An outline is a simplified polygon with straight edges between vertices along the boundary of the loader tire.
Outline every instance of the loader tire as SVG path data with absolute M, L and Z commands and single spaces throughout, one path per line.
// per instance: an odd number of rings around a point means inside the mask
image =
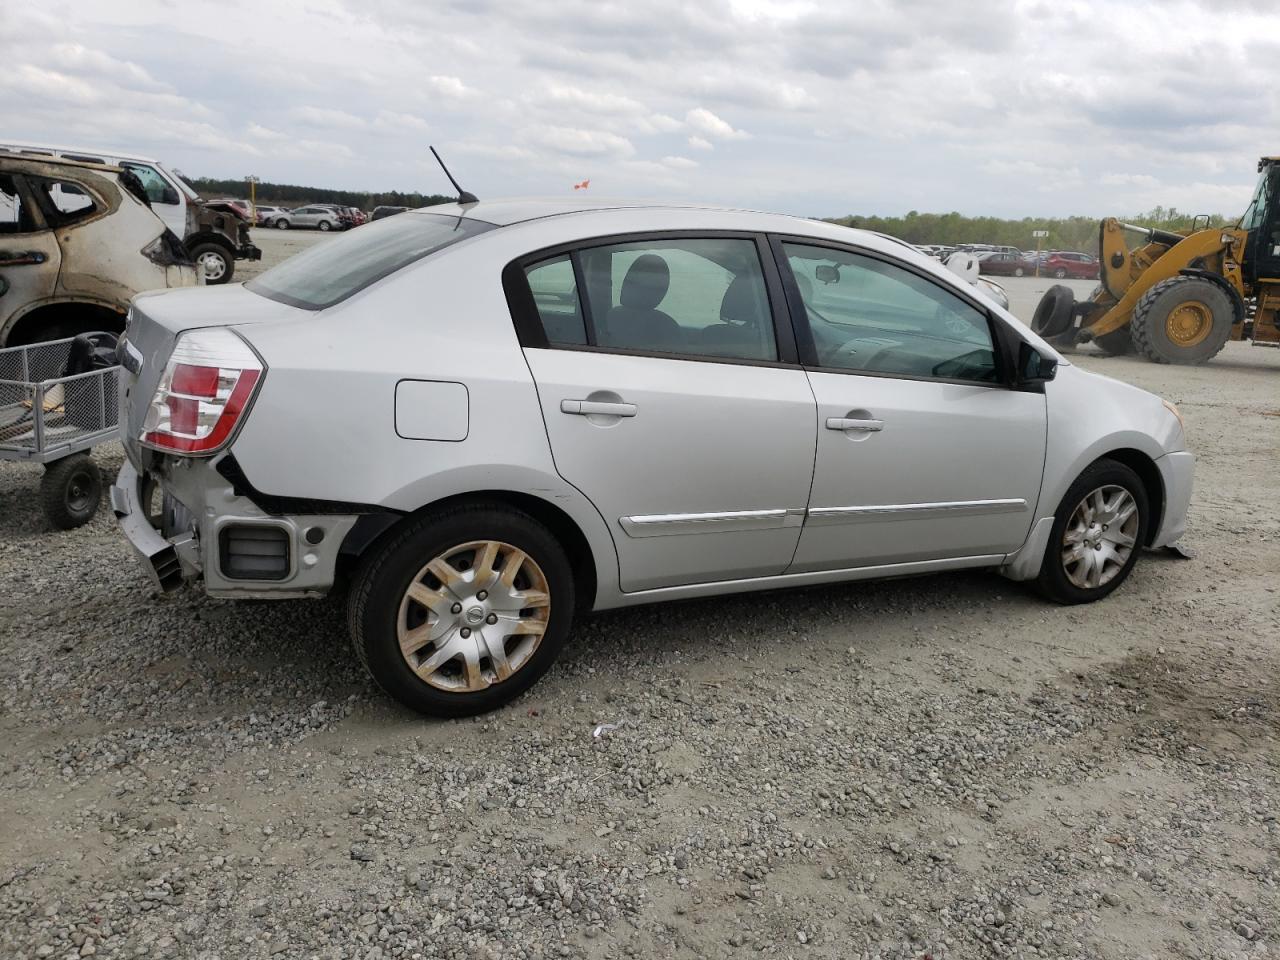
M 1144 293 L 1135 307 L 1129 329 L 1135 349 L 1149 360 L 1156 363 L 1196 365 L 1205 363 L 1221 351 L 1229 339 L 1236 318 L 1231 298 L 1214 282 L 1196 277 L 1179 276 L 1160 281 Z
M 1034 313 L 1031 324 L 1031 329 L 1046 340 L 1067 332 L 1071 325 L 1075 300 L 1073 291 L 1065 285 L 1059 284 L 1050 287 L 1042 297 Z
M 1104 353 L 1110 356 L 1123 356 L 1132 354 L 1134 350 L 1132 339 L 1128 326 L 1094 338 L 1093 343 Z

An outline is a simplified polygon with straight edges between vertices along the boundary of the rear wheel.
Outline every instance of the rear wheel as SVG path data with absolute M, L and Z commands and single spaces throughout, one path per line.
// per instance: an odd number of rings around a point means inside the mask
M 332 224 L 328 221 L 321 221 L 319 224 L 319 229 L 326 232 L 332 229 Z
M 531 516 L 498 504 L 456 507 L 416 519 L 366 559 L 350 597 L 349 618 L 354 649 L 381 688 L 405 706 L 430 716 L 455 717 L 477 714 L 502 706 L 532 686 L 554 661 L 567 636 L 575 608 L 575 585 L 569 561 L 555 538 Z
M 1214 282 L 1196 277 L 1177 276 L 1157 283 L 1142 295 L 1134 309 L 1130 326 L 1134 347 L 1148 359 L 1156 363 L 1203 364 L 1219 352 L 1230 338 L 1235 312 L 1229 294 Z
M 1013 274 L 1016 277 L 1022 277 L 1026 274 L 1024 268 L 1020 267 L 1015 267 Z
M 1074 604 L 1099 600 L 1118 588 L 1128 576 L 1147 537 L 1149 505 L 1145 488 L 1134 470 L 1118 461 L 1102 459 L 1089 466 L 1067 491 L 1059 505 L 1037 583 L 1042 593 L 1059 603 Z
M 274 226 L 278 229 L 284 230 L 289 228 L 290 224 L 286 219 L 281 218 L 281 219 L 276 220 Z
M 1067 271 L 1063 268 L 1059 267 L 1060 268 L 1055 269 L 1053 276 L 1058 279 L 1065 279 L 1067 275 Z
M 102 491 L 101 471 L 87 454 L 80 453 L 49 463 L 41 482 L 41 503 L 47 518 L 58 529 L 67 530 L 81 526 L 93 518 L 98 508 Z
M 1124 356 L 1133 353 L 1133 344 L 1128 326 L 1094 338 L 1093 342 L 1104 353 L 1111 356 Z

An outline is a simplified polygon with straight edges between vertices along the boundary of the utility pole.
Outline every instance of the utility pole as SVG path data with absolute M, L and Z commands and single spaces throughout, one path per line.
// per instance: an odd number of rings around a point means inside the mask
M 256 222 L 256 185 L 259 181 L 258 177 L 251 175 L 244 177 L 249 186 L 250 198 L 250 209 L 251 215 Z
M 1036 278 L 1040 277 L 1042 241 L 1049 236 L 1049 231 L 1045 230 L 1034 230 L 1031 235 L 1037 240 L 1036 247 L 1037 254 L 1036 257 Z

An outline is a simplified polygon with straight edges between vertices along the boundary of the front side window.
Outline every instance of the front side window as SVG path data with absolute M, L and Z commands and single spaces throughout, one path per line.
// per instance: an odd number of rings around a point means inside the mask
M 776 361 L 778 356 L 769 300 L 756 242 L 745 238 L 689 238 L 632 242 L 581 249 L 577 254 L 594 344 L 600 347 L 667 354 L 705 356 L 756 361 Z
M 35 225 L 30 209 L 19 192 L 14 178 L 7 174 L 0 174 L 0 234 L 17 234 L 35 232 Z
M 785 242 L 784 251 L 803 300 L 819 366 L 881 375 L 991 382 L 999 380 L 990 326 L 986 314 L 942 287 L 906 269 L 878 259 L 841 250 Z
M 143 164 L 125 162 L 120 165 L 134 174 L 141 182 L 148 198 L 152 204 L 163 203 L 177 204 L 178 200 L 176 192 L 153 167 Z
M 295 255 L 246 283 L 246 289 L 263 296 L 306 309 L 321 309 L 330 306 L 410 264 L 452 244 L 492 229 L 492 224 L 462 217 L 427 214 L 415 214 L 378 221 Z

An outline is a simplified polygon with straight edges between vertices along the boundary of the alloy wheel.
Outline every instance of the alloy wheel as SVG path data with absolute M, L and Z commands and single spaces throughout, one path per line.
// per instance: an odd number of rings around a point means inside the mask
M 1093 490 L 1082 499 L 1071 515 L 1062 538 L 1061 557 L 1064 572 L 1072 584 L 1081 589 L 1096 589 L 1109 583 L 1125 568 L 1136 545 L 1140 521 L 1138 506 L 1132 494 L 1122 486 L 1106 485 Z
M 547 579 L 538 564 L 527 553 L 503 541 L 481 540 L 462 544 L 439 554 L 417 572 L 403 594 L 397 618 L 397 635 L 402 656 L 411 670 L 427 684 L 450 693 L 473 693 L 509 679 L 529 662 L 547 630 L 551 601 Z

